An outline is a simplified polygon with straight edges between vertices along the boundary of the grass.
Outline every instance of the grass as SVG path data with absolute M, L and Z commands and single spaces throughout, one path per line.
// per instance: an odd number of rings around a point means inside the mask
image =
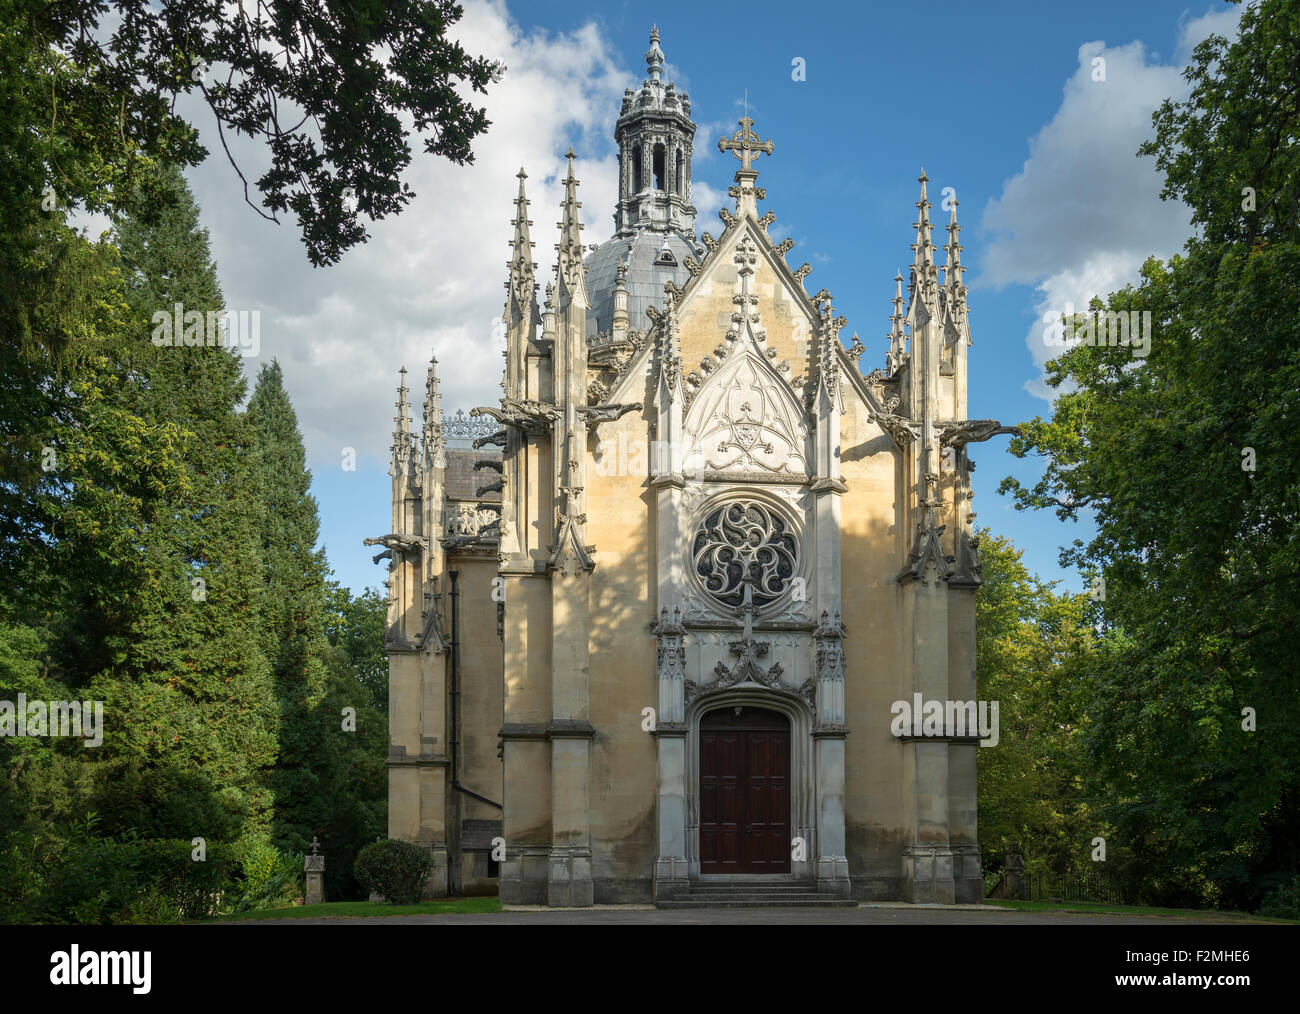
M 1300 923 L 1300 920 L 1272 919 L 1234 911 L 1198 910 L 1119 905 L 1111 904 L 990 899 L 983 903 L 989 907 L 1000 907 L 1022 911 L 1061 911 L 1098 914 L 1149 915 L 1204 919 L 1208 917 L 1246 922 L 1283 923 Z
M 394 905 L 370 902 L 339 902 L 242 912 L 201 921 L 208 922 L 228 922 L 310 918 L 351 918 L 358 917 L 432 915 L 452 913 L 492 913 L 501 911 L 498 897 L 468 897 L 426 902 L 409 905 Z

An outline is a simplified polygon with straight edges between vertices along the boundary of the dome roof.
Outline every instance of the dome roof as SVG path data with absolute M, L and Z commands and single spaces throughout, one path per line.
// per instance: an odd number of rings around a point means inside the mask
M 611 331 L 618 264 L 621 260 L 627 263 L 625 282 L 628 293 L 629 328 L 645 333 L 652 324 L 646 314 L 647 307 L 661 307 L 664 302 L 664 284 L 670 280 L 683 287 L 690 275 L 683 261 L 688 255 L 702 261 L 705 251 L 693 234 L 680 231 L 660 232 L 639 229 L 632 236 L 614 237 L 602 244 L 585 259 L 586 285 L 590 306 L 587 316 L 587 331 L 589 340 L 599 333 Z M 665 244 L 672 260 L 661 256 Z

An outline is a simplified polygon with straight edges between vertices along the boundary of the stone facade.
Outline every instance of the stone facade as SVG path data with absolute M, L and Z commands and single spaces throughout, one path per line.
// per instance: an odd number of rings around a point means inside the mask
M 970 735 L 894 736 L 890 710 L 894 701 L 975 699 L 975 594 L 981 580 L 966 445 L 1008 430 L 992 420 L 966 420 L 969 333 L 955 207 L 948 225 L 941 282 L 923 173 L 910 278 L 897 277 L 886 367 L 862 373 L 857 335 L 846 347 L 828 291 L 807 292 L 808 268 L 786 263 L 792 241 L 771 242 L 755 160 L 774 151 L 746 119 L 718 146 L 740 160 L 718 237 L 696 232 L 690 193 L 693 134 L 689 97 L 662 80 L 663 53 L 653 32 L 643 88 L 626 93 L 616 128 L 621 163 L 615 237 L 584 257 L 572 151 L 565 186 L 555 277 L 539 309 L 524 172 L 520 170 L 506 309 L 507 347 L 502 401 L 453 420 L 442 416 L 435 365 L 429 366 L 422 432 L 413 432 L 404 374 L 394 439 L 392 533 L 376 540 L 390 562 L 390 835 L 427 844 L 437 861 L 429 893 L 499 890 L 503 903 L 567 906 L 670 899 L 702 882 L 702 839 L 714 864 L 733 861 L 715 830 L 730 827 L 700 785 L 729 784 L 728 762 L 701 748 L 704 716 L 759 708 L 785 733 L 761 740 L 779 768 L 765 780 L 766 834 L 788 834 L 792 847 L 779 875 L 845 898 L 974 902 L 983 896 L 976 822 L 976 739 Z

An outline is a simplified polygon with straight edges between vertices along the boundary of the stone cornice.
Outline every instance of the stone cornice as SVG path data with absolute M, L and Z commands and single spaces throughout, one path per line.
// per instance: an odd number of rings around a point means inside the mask
M 581 719 L 556 719 L 547 724 L 537 723 L 509 723 L 500 728 L 498 735 L 501 740 L 547 741 L 555 739 L 574 738 L 593 738 L 596 731 L 589 721 Z
M 412 756 L 390 754 L 386 761 L 387 767 L 449 767 L 450 759 L 444 755 L 436 755 L 424 754 Z
M 502 726 L 499 731 L 498 737 L 503 740 L 534 740 L 543 741 L 547 739 L 546 725 L 539 723 L 510 723 Z
M 594 737 L 596 731 L 589 721 L 582 719 L 558 719 L 552 721 L 546 730 L 549 738 L 553 739 L 560 738 L 589 738 Z
M 805 632 L 812 633 L 816 630 L 816 624 L 810 621 L 775 621 L 761 622 L 756 620 L 753 625 L 753 632 L 758 633 L 766 632 L 773 633 Z M 740 632 L 734 621 L 724 620 L 684 620 L 682 624 L 687 631 L 698 630 L 713 630 L 733 632 Z

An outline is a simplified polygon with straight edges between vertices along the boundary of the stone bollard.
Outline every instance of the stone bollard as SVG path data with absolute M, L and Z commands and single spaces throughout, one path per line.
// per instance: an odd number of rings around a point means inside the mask
M 305 857 L 304 869 L 306 874 L 306 895 L 304 903 L 308 905 L 324 903 L 324 881 L 325 857 L 318 854 L 319 842 L 314 835 L 311 843 L 312 854 Z

